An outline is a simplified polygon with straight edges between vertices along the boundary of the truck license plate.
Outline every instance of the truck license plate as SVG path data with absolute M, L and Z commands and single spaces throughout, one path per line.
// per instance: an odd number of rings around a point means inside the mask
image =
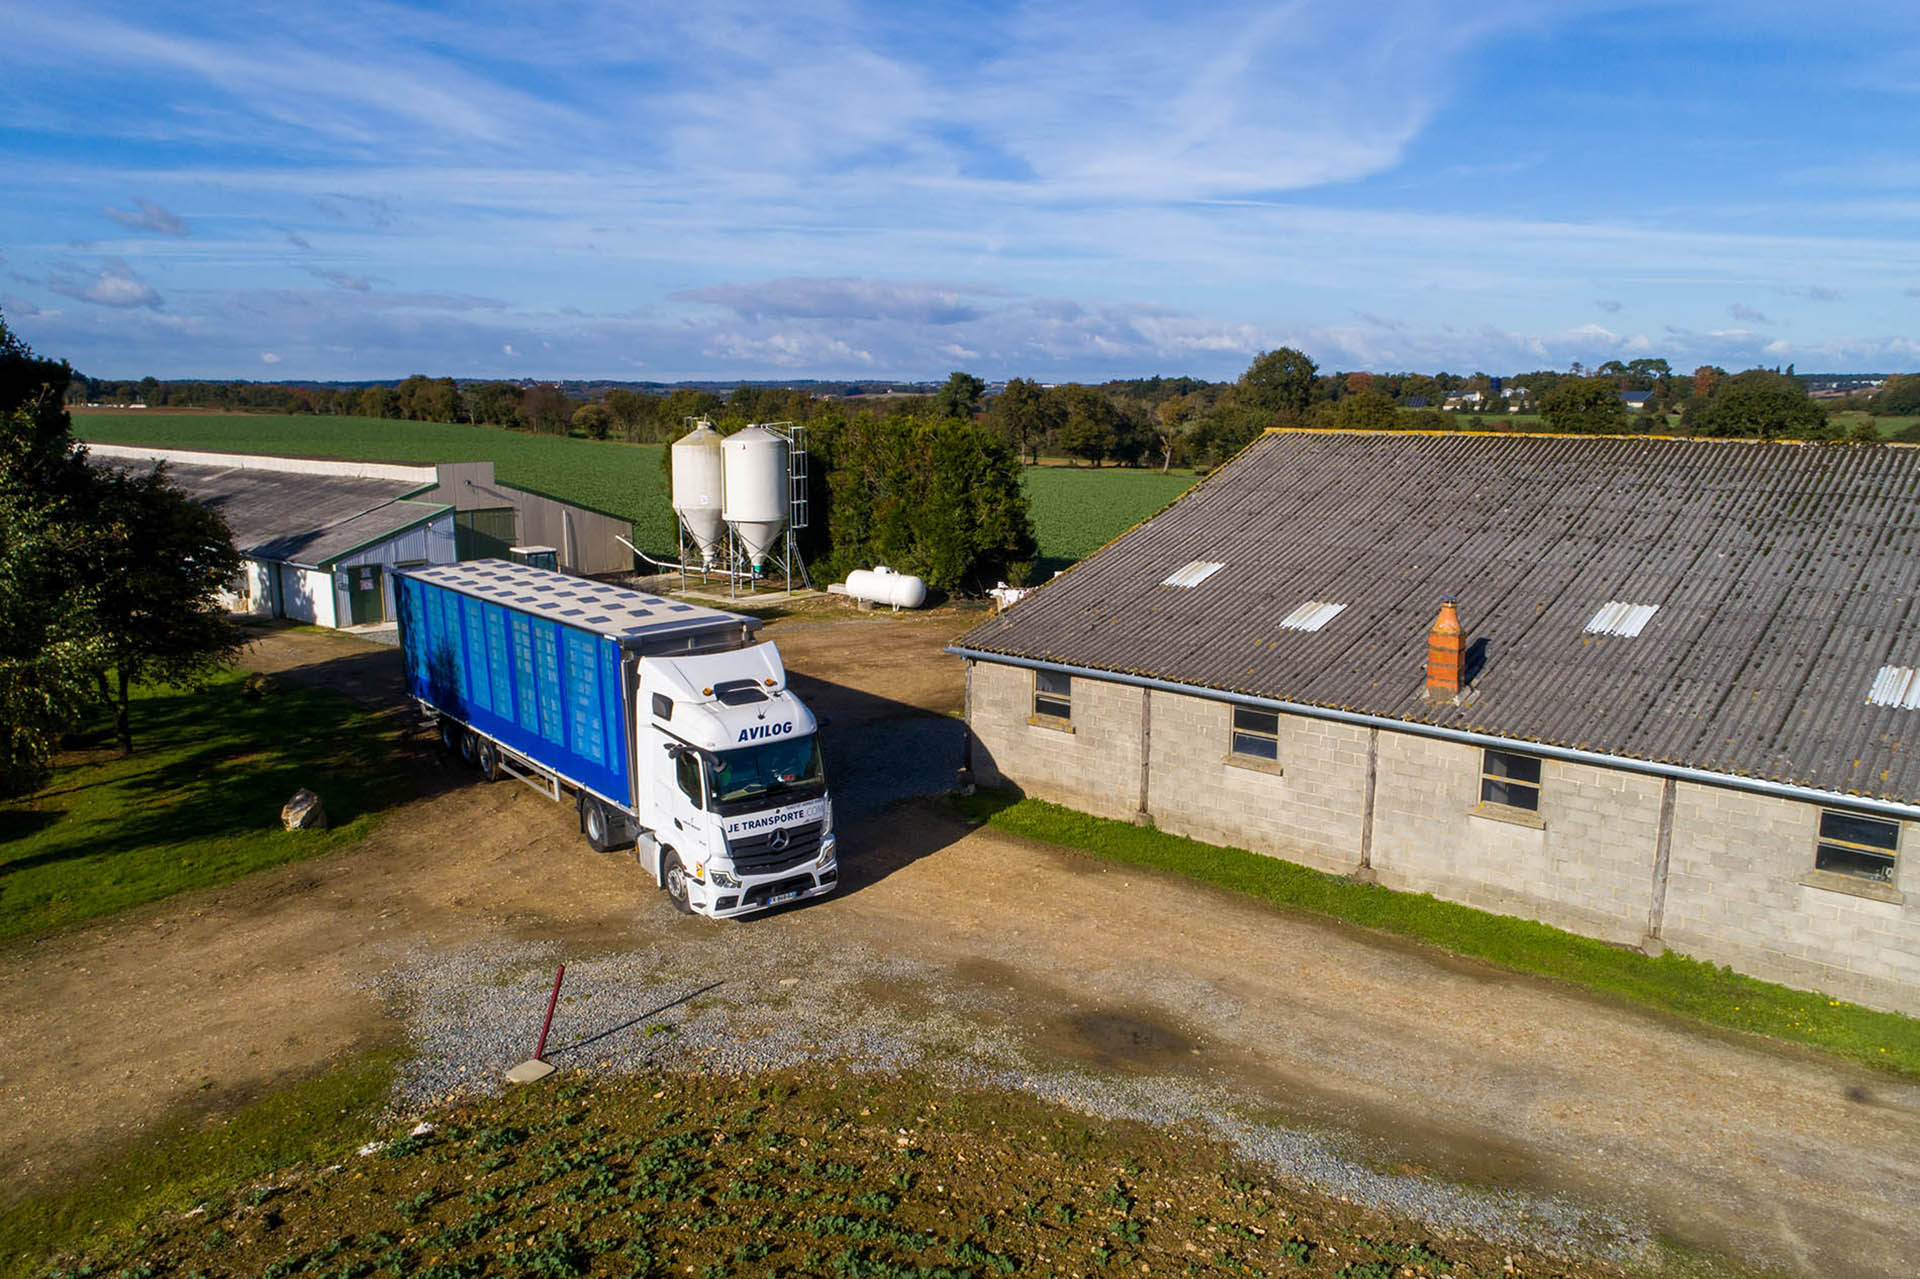
M 771 896 L 769 899 L 769 905 L 780 904 L 797 899 L 800 894 L 796 891 L 791 891 Z

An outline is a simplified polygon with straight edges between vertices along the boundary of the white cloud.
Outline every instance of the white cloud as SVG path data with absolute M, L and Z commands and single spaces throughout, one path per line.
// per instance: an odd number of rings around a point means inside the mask
M 514 348 L 511 344 L 503 344 L 501 349 L 504 354 L 508 356 L 513 356 L 517 354 Z
M 140 308 L 157 309 L 161 304 L 161 297 L 155 290 L 139 278 L 125 262 L 114 260 L 105 265 L 89 278 L 76 279 L 66 274 L 57 274 L 48 280 L 47 287 L 58 293 L 101 306 L 120 309 Z
M 263 351 L 260 355 L 260 359 L 262 363 L 270 365 L 279 363 L 281 358 L 278 354 L 271 351 Z

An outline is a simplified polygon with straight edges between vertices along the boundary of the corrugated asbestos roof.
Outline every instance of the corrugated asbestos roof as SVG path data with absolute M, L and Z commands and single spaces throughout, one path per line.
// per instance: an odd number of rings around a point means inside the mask
M 168 478 L 196 502 L 221 513 L 233 531 L 235 544 L 244 556 L 317 568 L 329 568 L 334 560 L 451 509 L 443 504 L 401 500 L 407 494 L 421 490 L 419 484 L 400 481 L 190 464 L 168 464 Z
M 1906 739 L 1920 743 L 1920 711 L 1868 703 L 1883 666 L 1920 666 L 1920 450 L 1895 447 L 1614 438 L 1280 431 L 1270 433 L 1166 510 L 956 642 L 958 646 L 1711 771 L 1909 802 L 1920 800 L 1920 767 Z M 1426 634 L 1446 596 L 1456 597 L 1466 636 L 1470 694 L 1453 705 L 1423 699 Z M 1587 632 L 1597 611 L 1617 601 L 1656 607 L 1633 638 Z M 1281 622 L 1304 601 L 1337 600 L 1348 606 L 1317 632 L 1282 629 Z M 1191 590 L 1161 586 L 1168 573 L 1197 559 L 1227 565 Z

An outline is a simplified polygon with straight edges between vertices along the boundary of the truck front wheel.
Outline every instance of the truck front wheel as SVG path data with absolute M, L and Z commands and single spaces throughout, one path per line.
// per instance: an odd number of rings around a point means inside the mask
M 688 893 L 687 875 L 677 852 L 669 848 L 662 851 L 664 861 L 663 884 L 665 892 L 676 910 L 682 914 L 692 914 Z
M 580 819 L 582 832 L 588 844 L 594 851 L 604 853 L 610 851 L 613 846 L 611 835 L 611 820 L 606 809 L 599 800 L 583 794 L 580 799 Z

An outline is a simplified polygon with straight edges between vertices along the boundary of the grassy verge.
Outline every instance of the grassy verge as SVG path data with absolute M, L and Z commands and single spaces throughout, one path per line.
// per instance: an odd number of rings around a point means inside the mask
M 79 1262 L 101 1269 L 129 1259 L 165 1274 L 401 1274 L 444 1279 L 485 1274 L 572 1275 L 824 1276 L 936 1279 L 1013 1274 L 1288 1274 L 1365 1279 L 1410 1275 L 1598 1275 L 1606 1270 L 1468 1239 L 1434 1239 L 1422 1228 L 1284 1186 L 1192 1134 L 1100 1121 L 1012 1093 L 953 1091 L 920 1076 L 837 1076 L 821 1071 L 735 1080 L 697 1076 L 538 1086 L 435 1116 L 435 1132 L 402 1138 L 333 1172 L 309 1167 L 276 1175 L 273 1194 L 236 1186 L 196 1218 L 159 1223 L 132 1248 Z
M 138 1254 L 145 1249 L 135 1241 L 159 1219 L 179 1214 L 206 1200 L 220 1198 L 295 1161 L 317 1161 L 342 1155 L 365 1139 L 388 1096 L 396 1063 L 393 1055 L 382 1053 L 356 1059 L 320 1076 L 284 1087 L 215 1119 L 202 1114 L 180 1114 L 121 1148 L 105 1153 L 96 1167 L 75 1177 L 64 1189 L 25 1200 L 0 1211 L 0 1258 L 8 1258 L 5 1275 L 43 1275 L 50 1260 L 60 1254 L 89 1250 Z
M 30 797 L 0 804 L 0 940 L 38 933 L 240 877 L 255 870 L 323 853 L 361 839 L 371 830 L 381 808 L 399 798 L 406 784 L 394 767 L 394 728 L 380 716 L 330 693 L 281 685 L 258 701 L 242 698 L 240 674 L 230 671 L 200 691 L 139 688 L 131 709 L 136 752 L 126 759 L 110 755 L 104 729 L 91 735 L 87 762 L 64 765 L 45 789 Z M 319 793 L 334 824 L 325 832 L 285 832 L 278 822 L 283 803 L 303 785 Z
M 967 818 L 1010 833 L 1082 850 L 1112 861 L 1173 872 L 1276 905 L 1306 911 L 1393 934 L 1721 1026 L 1816 1047 L 1841 1057 L 1920 1079 L 1920 1021 L 1765 982 L 1670 952 L 1657 958 L 1541 924 L 1351 880 L 1238 848 L 1217 846 L 1120 821 L 1097 818 L 1042 801 L 984 791 L 959 802 Z

